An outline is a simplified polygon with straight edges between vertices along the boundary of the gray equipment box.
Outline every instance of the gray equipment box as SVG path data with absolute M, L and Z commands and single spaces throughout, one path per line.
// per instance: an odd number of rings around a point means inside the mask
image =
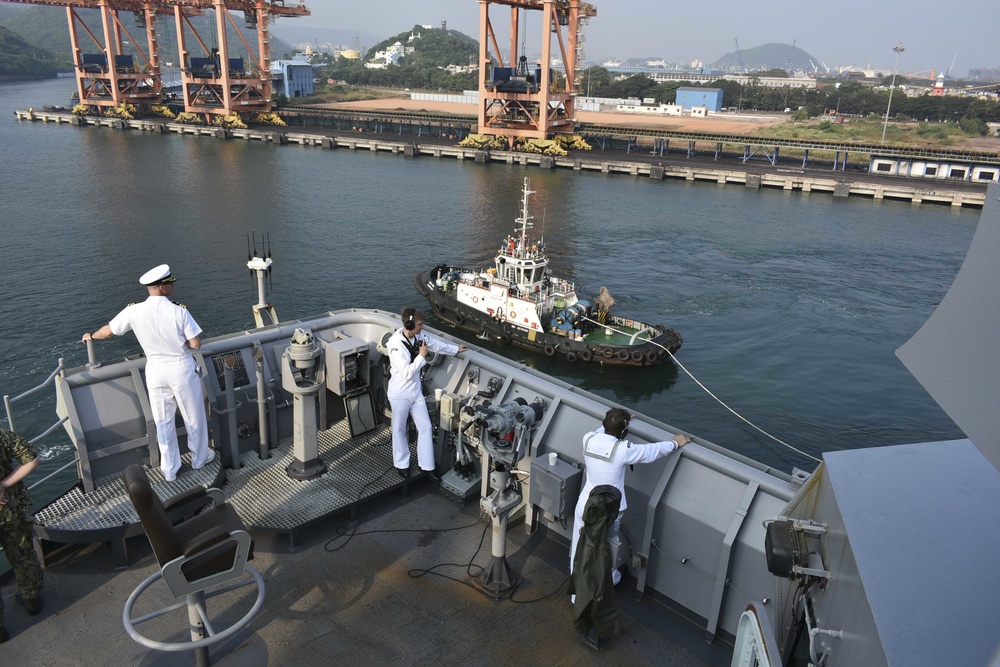
M 557 460 L 555 465 L 550 465 L 548 453 L 531 459 L 530 474 L 529 496 L 531 504 L 560 520 L 568 518 L 573 512 L 581 487 L 583 474 L 581 470 L 563 460 Z
M 348 338 L 342 338 L 329 342 L 324 342 L 327 388 L 333 393 L 341 397 L 354 394 L 369 387 L 369 344 L 362 339 Z

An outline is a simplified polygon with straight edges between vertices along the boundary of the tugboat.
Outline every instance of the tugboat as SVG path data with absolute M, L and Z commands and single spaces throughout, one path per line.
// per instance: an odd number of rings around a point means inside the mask
M 604 286 L 593 304 L 578 298 L 572 282 L 555 277 L 549 272 L 543 239 L 529 239 L 528 231 L 532 226 L 528 206 L 530 194 L 529 181 L 524 179 L 521 216 L 516 219 L 515 234 L 505 238 L 497 253 L 494 266 L 483 270 L 462 268 L 443 264 L 415 275 L 414 282 L 417 291 L 429 301 L 437 319 L 457 328 L 560 359 L 625 366 L 654 366 L 681 348 L 682 339 L 679 333 L 662 325 L 652 325 L 607 312 L 615 302 Z

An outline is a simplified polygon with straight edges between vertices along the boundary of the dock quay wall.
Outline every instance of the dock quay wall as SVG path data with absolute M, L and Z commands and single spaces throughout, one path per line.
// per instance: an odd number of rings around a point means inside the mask
M 122 130 L 131 130 L 201 136 L 230 140 L 237 139 L 331 149 L 361 150 L 413 157 L 423 156 L 469 160 L 479 163 L 497 162 L 551 169 L 558 168 L 651 178 L 656 180 L 675 179 L 710 182 L 756 189 L 773 188 L 789 191 L 829 193 L 836 197 L 858 196 L 879 200 L 885 199 L 907 201 L 915 204 L 930 203 L 962 207 L 983 207 L 987 190 L 960 190 L 948 188 L 946 184 L 923 182 L 900 178 L 898 184 L 864 174 L 831 172 L 829 176 L 793 169 L 756 170 L 720 165 L 694 166 L 611 159 L 601 152 L 557 156 L 501 150 L 485 150 L 448 143 L 395 141 L 372 135 L 333 135 L 317 132 L 289 131 L 285 129 L 237 129 L 181 124 L 164 119 L 129 120 L 74 115 L 67 112 L 15 111 L 18 120 L 63 123 L 79 126 L 96 126 Z

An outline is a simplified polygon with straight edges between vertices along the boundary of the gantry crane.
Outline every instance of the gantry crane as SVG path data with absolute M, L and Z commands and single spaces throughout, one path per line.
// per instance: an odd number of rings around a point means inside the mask
M 268 20 L 273 16 L 306 16 L 310 13 L 301 0 L 294 3 L 283 0 L 0 0 L 17 3 L 66 7 L 80 103 L 100 108 L 116 107 L 124 103 L 148 105 L 162 101 L 162 76 L 156 23 L 159 16 L 172 16 L 176 26 L 184 104 L 187 112 L 225 115 L 242 111 L 269 111 L 272 106 Z M 203 15 L 210 9 L 215 11 L 215 34 L 211 40 L 202 39 L 189 17 Z M 240 58 L 230 59 L 226 26 L 232 23 L 249 54 L 249 65 Z M 255 27 L 257 34 L 256 50 L 247 43 L 231 15 L 231 11 L 243 11 L 246 27 Z M 94 9 L 100 12 L 103 35 L 98 37 L 85 23 L 78 12 L 82 9 Z M 133 14 L 135 28 L 145 31 L 146 49 L 132 36 L 121 15 Z M 123 49 L 126 37 L 138 54 L 138 59 Z M 194 54 L 188 49 L 189 33 L 197 44 Z M 218 45 L 209 48 L 208 42 Z
M 478 0 L 480 7 L 480 69 L 478 122 L 480 133 L 505 136 L 512 144 L 516 137 L 545 138 L 557 133 L 572 133 L 574 129 L 574 88 L 578 52 L 577 45 L 581 20 L 597 15 L 594 6 L 582 0 Z M 542 11 L 542 31 L 541 60 L 529 68 L 523 43 L 520 49 L 518 43 L 522 20 L 528 10 Z M 509 50 L 505 61 L 490 18 L 490 7 L 495 4 L 510 7 L 510 25 Z M 565 83 L 556 91 L 550 67 L 553 35 L 555 36 L 565 68 Z M 490 56 L 491 47 L 496 61 L 495 66 Z

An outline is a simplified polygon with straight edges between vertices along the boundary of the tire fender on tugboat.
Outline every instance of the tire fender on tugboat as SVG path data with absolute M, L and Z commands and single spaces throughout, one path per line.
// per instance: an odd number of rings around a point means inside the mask
M 567 353 L 566 358 L 567 361 L 573 363 L 571 362 L 576 362 L 578 358 L 577 353 L 571 351 Z
M 624 349 L 619 349 L 616 353 L 617 358 L 622 361 L 627 361 L 629 358 L 629 351 Z
M 643 352 L 640 350 L 633 350 L 631 353 L 631 360 L 635 362 L 641 362 L 643 359 Z
M 585 348 L 579 352 L 579 358 L 585 362 L 590 362 L 593 357 L 593 352 L 589 348 Z
M 549 357 L 553 357 L 555 354 L 555 348 L 551 345 L 545 345 L 544 350 L 545 355 Z

